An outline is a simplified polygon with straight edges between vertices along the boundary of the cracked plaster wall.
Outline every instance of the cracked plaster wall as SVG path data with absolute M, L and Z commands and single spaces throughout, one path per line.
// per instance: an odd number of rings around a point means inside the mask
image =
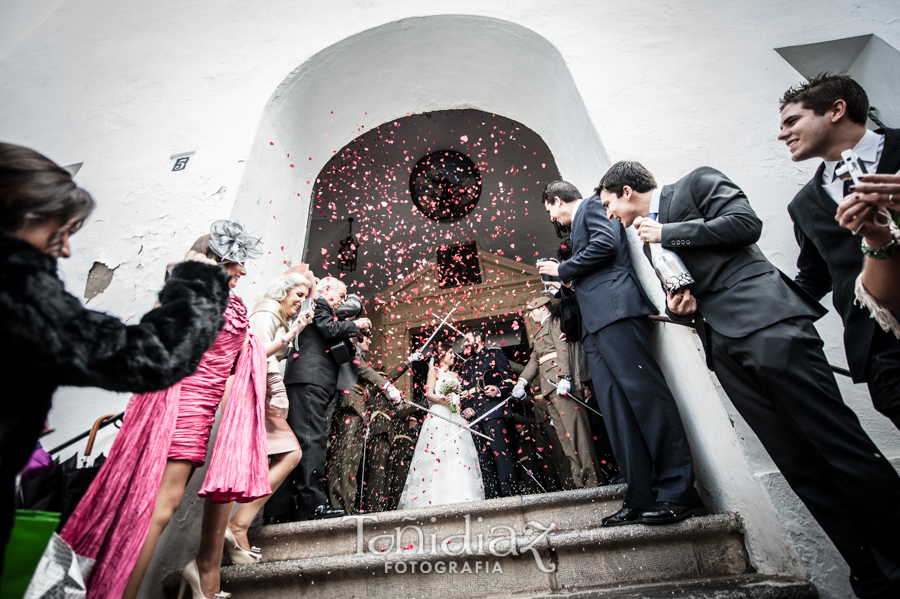
M 266 132 L 261 117 L 285 77 L 321 50 L 372 27 L 408 17 L 444 14 L 447 5 L 433 0 L 375 3 L 365 0 L 313 4 L 274 0 L 263 5 L 235 1 L 165 0 L 147 5 L 100 0 L 67 0 L 0 58 L 0 138 L 36 148 L 61 164 L 85 162 L 76 179 L 98 199 L 98 209 L 72 242 L 73 259 L 61 261 L 61 273 L 71 292 L 79 296 L 92 263 L 98 261 L 117 271 L 112 284 L 89 304 L 135 322 L 152 304 L 166 263 L 177 260 L 213 219 L 229 217 L 241 196 L 265 188 L 259 204 L 283 199 L 288 222 L 283 233 L 286 246 L 302 244 L 309 193 L 300 194 L 292 173 L 269 187 L 244 176 L 246 158 Z M 800 76 L 772 49 L 873 33 L 895 48 L 900 47 L 900 29 L 893 1 L 800 0 L 786 7 L 783 3 L 645 0 L 633 3 L 459 0 L 455 12 L 509 20 L 542 36 L 561 54 L 610 159 L 639 158 L 664 182 L 673 181 L 695 166 L 706 163 L 722 170 L 744 188 L 765 224 L 760 246 L 778 267 L 792 274 L 797 251 L 784 205 L 815 168 L 814 162 L 793 164 L 777 140 L 777 99 Z M 824 597 L 849 597 L 849 588 L 821 536 L 804 537 L 811 530 L 756 440 L 725 401 L 722 405 L 732 414 L 740 442 L 757 477 L 767 486 L 783 521 Z M 58 430 L 48 447 L 85 429 L 97 415 L 122 410 L 128 397 L 103 391 L 62 389 L 50 418 Z M 886 456 L 900 456 L 897 431 L 872 409 L 865 389 L 838 378 L 846 400 Z M 317 172 L 332 151 L 353 137 L 351 130 L 331 131 L 325 122 L 303 129 L 323 151 L 305 172 Z M 845 367 L 839 319 L 832 313 L 818 323 L 830 362 Z M 593 185 L 601 173 L 569 170 L 560 158 L 561 171 L 582 188 Z M 172 173 L 170 155 L 196 150 L 185 171 Z M 686 354 L 697 349 L 689 333 L 663 345 Z M 250 302 L 257 293 L 250 278 L 238 290 Z M 352 90 L 347 99 L 364 105 L 365 90 Z M 45 13 L 30 13 L 25 32 Z M 282 239 L 268 238 L 268 251 L 281 246 Z M 101 435 L 100 448 L 107 447 L 112 435 Z M 528 94 L 526 89 L 510 89 L 510 94 Z M 273 139 L 288 133 L 271 130 Z

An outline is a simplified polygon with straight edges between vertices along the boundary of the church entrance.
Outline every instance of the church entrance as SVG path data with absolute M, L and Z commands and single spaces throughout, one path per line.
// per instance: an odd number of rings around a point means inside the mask
M 527 362 L 535 326 L 524 313 L 524 306 L 544 290 L 534 262 L 555 256 L 564 233 L 552 225 L 544 209 L 540 194 L 547 183 L 564 177 L 588 191 L 610 163 L 562 57 L 547 40 L 517 25 L 484 17 L 444 16 L 409 19 L 375 28 L 327 48 L 289 75 L 276 90 L 262 117 L 232 215 L 267 241 L 269 251 L 257 271 L 260 283 L 302 260 L 318 276 L 337 276 L 366 301 L 366 316 L 372 320 L 375 332 L 367 362 L 386 373 L 399 365 L 430 336 L 451 309 L 453 327 L 484 327 L 489 345 L 496 345 L 513 365 Z M 395 383 L 404 396 L 426 407 L 424 392 L 428 363 L 419 364 Z M 461 345 L 459 332 L 444 326 L 435 340 L 444 345 Z M 532 468 L 518 452 L 516 468 Z M 521 487 L 523 492 L 538 492 L 539 484 Z
M 425 341 L 443 317 L 455 307 L 450 326 L 486 324 L 497 336 L 494 340 L 513 361 L 527 363 L 530 328 L 522 313 L 525 304 L 543 291 L 534 261 L 556 255 L 563 233 L 554 227 L 543 208 L 540 192 L 548 182 L 561 178 L 551 151 L 539 136 L 519 122 L 477 110 L 454 110 L 412 115 L 371 129 L 337 152 L 316 177 L 311 210 L 309 240 L 303 259 L 319 277 L 326 273 L 343 278 L 350 290 L 368 299 L 367 314 L 377 323 L 371 362 L 390 370 Z M 461 344 L 461 335 L 445 325 L 437 342 Z

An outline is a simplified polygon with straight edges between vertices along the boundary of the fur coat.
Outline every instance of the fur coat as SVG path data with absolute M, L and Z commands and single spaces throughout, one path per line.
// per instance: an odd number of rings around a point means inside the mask
M 50 407 L 53 393 L 58 386 L 92 386 L 110 390 L 140 393 L 164 389 L 194 372 L 204 353 L 211 345 L 224 322 L 223 313 L 229 298 L 228 276 L 221 267 L 195 262 L 178 264 L 159 295 L 160 306 L 146 314 L 138 324 L 127 325 L 114 316 L 86 309 L 76 297 L 67 292 L 57 274 L 57 261 L 26 242 L 0 234 L 0 382 L 3 400 L 0 412 L 0 448 L 4 472 L 21 467 L 34 448 Z

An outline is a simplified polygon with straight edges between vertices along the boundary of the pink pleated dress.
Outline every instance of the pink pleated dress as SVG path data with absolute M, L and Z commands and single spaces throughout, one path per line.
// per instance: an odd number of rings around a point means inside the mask
M 233 372 L 235 361 L 247 337 L 249 329 L 249 319 L 246 308 L 240 298 L 231 293 L 229 303 L 224 313 L 225 323 L 212 346 L 207 350 L 194 374 L 182 380 L 176 426 L 168 455 L 168 460 L 189 460 L 197 467 L 204 465 L 211 430 L 215 420 L 216 413 L 225 391 L 227 381 Z

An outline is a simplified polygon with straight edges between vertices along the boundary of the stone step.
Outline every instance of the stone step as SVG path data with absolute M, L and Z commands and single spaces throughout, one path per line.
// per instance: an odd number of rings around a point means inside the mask
M 361 552 L 334 551 L 328 556 L 276 560 L 248 566 L 231 566 L 222 568 L 222 586 L 237 597 L 275 599 L 302 597 L 329 599 L 416 597 L 474 599 L 485 597 L 530 597 L 549 594 L 556 595 L 666 581 L 679 582 L 739 575 L 749 571 L 737 515 L 729 513 L 689 519 L 673 525 L 657 526 L 638 525 L 612 528 L 584 527 L 573 521 L 566 526 L 548 530 L 547 524 L 522 527 L 520 533 L 512 525 L 505 536 L 498 531 L 478 541 L 473 520 L 468 555 L 461 538 L 447 544 L 441 535 L 433 545 L 428 537 L 423 545 L 412 543 L 380 553 L 377 539 L 371 539 L 376 552 L 369 552 L 367 542 Z M 164 582 L 172 597 L 177 589 L 177 574 L 173 573 Z M 421 515 L 408 511 L 394 514 L 418 522 Z M 450 536 L 462 533 L 459 528 L 442 530 Z M 585 511 L 585 517 L 593 520 L 596 507 Z M 474 513 L 490 520 L 489 510 Z M 319 538 L 320 550 L 326 550 L 328 543 Z M 512 514 L 511 508 L 502 508 L 500 513 Z
M 763 599 L 816 599 L 820 596 L 810 580 L 758 574 L 755 573 L 693 580 L 633 585 L 579 592 L 564 595 L 565 599 Z M 526 599 L 560 599 L 560 594 L 544 594 L 530 597 Z
M 395 534 L 397 528 L 416 527 L 427 542 L 434 535 L 445 538 L 465 530 L 467 520 L 472 539 L 493 537 L 491 530 L 496 527 L 508 527 L 517 535 L 522 535 L 528 522 L 534 522 L 558 531 L 573 531 L 600 527 L 602 518 L 620 509 L 626 485 L 618 485 L 535 495 L 530 495 L 363 515 L 343 518 L 271 525 L 251 529 L 250 538 L 253 545 L 260 547 L 265 562 L 305 559 L 357 554 L 361 541 L 366 551 L 372 539 L 377 550 L 386 549 L 388 544 L 383 535 Z M 418 543 L 418 531 L 405 530 L 401 544 Z

